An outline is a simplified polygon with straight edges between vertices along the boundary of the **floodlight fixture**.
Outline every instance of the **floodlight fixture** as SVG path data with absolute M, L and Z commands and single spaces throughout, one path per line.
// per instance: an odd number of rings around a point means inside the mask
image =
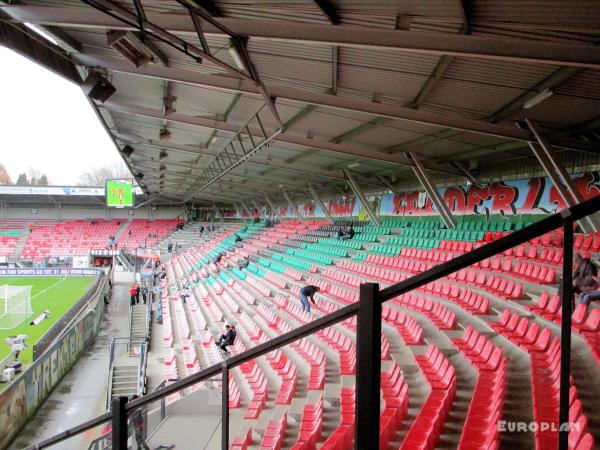
M 149 62 L 154 61 L 154 57 L 148 48 L 130 31 L 114 31 L 112 30 L 107 33 L 107 44 L 121 54 L 126 59 L 137 67 L 147 64 Z

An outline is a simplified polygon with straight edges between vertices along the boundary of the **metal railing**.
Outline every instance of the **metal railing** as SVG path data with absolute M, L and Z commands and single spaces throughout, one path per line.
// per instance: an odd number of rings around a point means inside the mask
M 109 365 L 107 379 L 106 410 L 110 409 L 110 404 L 112 393 L 112 387 L 113 374 L 115 365 L 116 351 L 116 346 L 125 346 L 125 352 L 131 356 L 134 355 L 134 348 L 139 347 L 138 361 L 137 364 L 138 370 L 137 391 L 137 395 L 144 395 L 146 387 L 145 385 L 147 361 L 148 343 L 147 339 L 136 339 L 129 337 L 116 337 L 111 340 L 109 355 Z
M 573 248 L 573 228 L 574 222 L 600 210 L 600 195 L 543 219 L 531 226 L 522 229 L 384 289 L 380 290 L 378 284 L 366 283 L 361 285 L 359 301 L 313 321 L 232 357 L 128 403 L 123 398 L 113 400 L 112 411 L 42 441 L 36 446 L 27 449 L 43 449 L 90 429 L 111 419 L 113 426 L 113 450 L 123 450 L 127 449 L 127 415 L 141 407 L 183 390 L 199 382 L 221 374 L 222 384 L 222 450 L 229 449 L 229 371 L 245 363 L 349 318 L 357 315 L 357 355 L 355 423 L 361 425 L 355 427 L 355 448 L 360 449 L 379 448 L 381 344 L 379 337 L 381 332 L 381 307 L 382 303 L 519 245 L 559 228 L 563 228 L 563 279 L 561 291 L 562 308 L 560 397 L 559 418 L 559 450 L 568 450 L 568 424 L 571 335 Z

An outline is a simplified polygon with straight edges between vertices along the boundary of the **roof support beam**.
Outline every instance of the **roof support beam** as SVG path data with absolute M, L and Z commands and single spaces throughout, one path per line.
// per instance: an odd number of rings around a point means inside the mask
M 36 62 L 52 72 L 78 85 L 83 83 L 76 67 L 62 50 L 49 44 L 45 44 L 45 40 L 23 26 L 19 24 L 13 24 L 3 21 L 0 24 L 0 45 L 3 45 L 21 55 Z
M 223 216 L 220 210 L 215 202 L 213 202 L 213 208 L 215 212 L 215 218 L 220 219 L 222 222 L 223 220 Z
M 249 217 L 254 217 L 254 215 L 242 199 L 240 202 L 240 203 L 243 209 L 248 213 Z
M 495 124 L 473 119 L 446 115 L 394 105 L 373 102 L 352 98 L 342 97 L 326 93 L 318 93 L 292 87 L 274 84 L 269 84 L 269 93 L 276 98 L 302 102 L 331 108 L 364 113 L 387 118 L 438 126 L 514 140 L 534 143 L 535 139 L 528 130 L 521 130 L 502 124 Z M 124 61 L 88 55 L 74 55 L 73 59 L 78 63 L 88 66 L 101 66 L 114 71 L 158 78 L 211 88 L 240 92 L 251 95 L 261 95 L 254 83 L 215 75 L 206 75 L 182 69 L 173 69 L 156 66 L 141 67 L 134 69 Z M 548 137 L 555 146 L 594 153 L 597 149 L 589 143 L 581 140 L 552 135 Z M 386 149 L 389 153 L 398 151 L 398 147 Z M 454 135 L 459 134 L 448 130 L 443 130 Z M 405 142 L 402 146 L 409 145 Z
M 187 201 L 197 193 L 206 188 L 242 164 L 262 148 L 266 146 L 281 132 L 281 128 L 272 132 L 267 132 L 259 116 L 260 110 L 255 115 L 250 118 L 235 134 L 231 140 L 219 154 L 209 164 L 186 191 L 184 201 Z M 250 125 L 253 121 L 258 124 L 261 135 L 256 134 L 258 141 L 253 140 L 253 131 L 250 130 Z M 251 145 L 245 149 L 244 140 L 248 136 Z
M 327 18 L 332 25 L 337 25 L 340 23 L 340 19 L 335 9 L 328 0 L 313 0 L 313 1 Z
M 393 186 L 391 182 L 384 177 L 382 176 L 376 176 L 377 181 L 378 180 L 392 192 L 392 193 L 397 194 L 396 188 Z
M 362 192 L 360 188 L 349 171 L 345 169 L 343 172 L 346 178 L 348 185 L 358 199 L 360 200 L 362 207 L 364 207 L 371 221 L 375 227 L 379 227 L 380 225 L 379 219 L 373 210 L 370 204 Z
M 523 104 L 543 91 L 555 88 L 582 71 L 583 69 L 576 67 L 561 67 L 546 78 L 507 104 L 486 119 L 493 123 L 495 123 L 506 118 L 519 111 L 523 108 Z
M 544 90 L 555 88 L 581 71 L 583 69 L 570 67 L 562 67 L 546 78 L 489 116 L 483 119 L 484 121 L 494 123 L 498 122 L 509 117 L 522 109 L 525 102 L 534 97 Z M 416 148 L 444 139 L 449 139 L 460 135 L 461 131 L 454 129 L 448 128 L 432 134 L 397 145 L 389 147 L 385 150 L 391 153 L 409 150 Z M 590 146 L 587 150 L 579 149 L 582 151 L 596 153 Z M 535 142 L 534 138 L 524 142 Z
M 596 69 L 600 68 L 600 57 L 595 46 L 588 44 L 571 43 L 491 36 L 484 36 L 427 32 L 417 32 L 394 29 L 337 26 L 297 23 L 291 24 L 287 21 L 263 20 L 251 20 L 231 18 L 220 18 L 218 23 L 238 35 L 253 38 L 311 42 L 317 44 L 350 46 L 368 48 L 386 48 L 412 53 L 436 55 L 440 56 L 445 55 L 533 64 L 578 66 Z M 131 29 L 131 26 L 92 10 L 73 9 L 39 6 L 8 6 L 2 8 L 5 13 L 23 22 L 82 27 L 87 28 L 91 27 Z M 149 20 L 162 24 L 163 28 L 175 32 L 183 33 L 196 32 L 186 17 L 178 14 L 148 13 Z M 206 33 L 223 34 L 223 30 L 208 22 L 204 28 Z M 103 2 L 107 0 L 95 0 L 95 2 Z
M 273 215 L 273 216 L 277 216 L 277 209 L 276 207 L 270 198 L 267 194 L 264 194 L 265 199 L 270 208 Z
M 173 46 L 185 54 L 191 57 L 199 63 L 204 59 L 224 70 L 230 75 L 237 78 L 249 78 L 247 75 L 232 67 L 173 34 L 143 17 L 139 17 L 117 4 L 109 0 L 80 0 L 83 2 L 112 18 L 117 18 L 118 22 L 122 24 L 128 24 L 133 27 L 138 31 L 148 34 Z M 136 27 L 132 24 L 138 24 Z
M 338 83 L 338 78 L 339 69 L 338 71 L 339 58 L 338 54 L 339 54 L 339 46 L 332 46 L 332 94 L 337 95 Z
M 272 142 L 280 142 L 315 148 L 342 154 L 349 155 L 386 162 L 402 166 L 413 167 L 415 162 L 404 156 L 387 154 L 380 152 L 342 144 L 333 143 L 285 133 L 286 134 L 277 134 L 272 138 Z M 214 119 L 210 119 L 194 116 L 189 116 L 178 113 L 174 113 L 169 116 L 169 121 L 205 128 L 214 129 L 237 134 L 239 126 Z M 108 100 L 102 105 L 103 109 L 158 119 L 162 118 L 161 112 L 148 108 L 121 104 Z M 422 163 L 427 170 L 454 175 L 463 175 L 460 171 L 451 167 L 428 163 Z M 264 137 L 260 129 L 247 128 L 253 137 Z
M 164 144 L 148 139 L 122 132 L 118 132 L 115 136 L 118 140 L 136 146 L 144 146 L 161 149 L 169 150 L 186 154 L 197 155 L 200 157 L 214 158 L 217 153 L 215 150 L 208 150 L 212 153 L 203 153 L 201 150 L 205 147 L 199 147 L 197 150 L 193 147 L 185 145 L 169 143 Z M 307 176 L 318 177 L 329 180 L 346 181 L 342 176 L 337 176 L 333 173 L 311 169 L 305 169 L 293 164 L 281 163 L 279 164 L 268 161 L 262 161 L 255 159 L 245 162 L 248 165 L 267 168 L 267 170 L 278 170 L 295 173 Z M 204 166 L 194 167 L 198 160 L 191 164 L 187 165 L 169 162 L 168 164 L 178 167 L 201 170 Z M 359 182 L 376 186 L 377 184 L 367 179 L 360 179 Z M 135 165 L 135 160 L 132 161 Z
M 303 216 L 300 210 L 293 202 L 291 198 L 283 186 L 281 186 L 281 191 L 285 199 L 290 207 L 297 217 L 303 219 Z
M 471 183 L 476 184 L 477 184 L 477 180 L 473 174 L 463 163 L 458 161 L 455 161 L 451 164 L 461 170 L 465 175 L 465 176 Z
M 418 158 L 414 153 L 408 153 L 416 163 L 416 167 L 413 168 L 415 174 L 426 191 L 431 198 L 447 228 L 452 229 L 456 228 L 456 221 L 448 207 L 442 198 L 434 184 L 432 183 Z
M 307 180 L 307 186 L 308 190 L 313 197 L 318 206 L 320 207 L 327 218 L 332 225 L 334 224 L 334 221 L 328 210 L 326 206 L 321 200 L 317 193 L 310 183 Z
M 255 199 L 252 199 L 252 203 L 261 218 L 265 218 L 265 216 L 263 213 L 263 211 L 259 206 Z
M 452 56 L 445 55 L 441 57 L 436 66 L 413 100 L 405 106 L 416 109 L 424 102 L 440 80 L 445 72 L 455 59 L 456 58 Z
M 538 140 L 538 143 L 531 143 L 530 147 L 544 169 L 555 185 L 555 186 L 568 207 L 571 207 L 584 201 L 583 197 L 573 182 L 570 176 L 564 167 L 557 159 L 550 145 L 536 123 L 532 120 L 526 119 L 527 124 Z M 581 221 L 587 232 L 600 231 L 600 223 L 592 214 Z
M 219 9 L 213 1 L 214 0 L 192 0 L 193 2 L 194 3 L 214 17 L 218 17 L 222 15 Z

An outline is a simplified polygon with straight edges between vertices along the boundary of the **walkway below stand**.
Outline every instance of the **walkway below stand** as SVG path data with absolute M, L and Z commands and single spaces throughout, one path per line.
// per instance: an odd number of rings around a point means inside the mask
M 87 421 L 105 412 L 110 341 L 114 337 L 127 336 L 129 324 L 129 298 L 128 285 L 114 285 L 112 300 L 103 319 L 100 330 L 94 342 L 84 353 L 16 438 L 9 450 L 19 450 Z M 87 449 L 92 434 L 85 433 L 53 446 L 53 450 Z M 88 433 L 97 433 L 96 429 Z

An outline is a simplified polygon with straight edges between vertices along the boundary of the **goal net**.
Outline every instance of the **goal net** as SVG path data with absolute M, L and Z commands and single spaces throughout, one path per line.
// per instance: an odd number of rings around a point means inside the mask
M 2 285 L 0 288 L 0 329 L 11 329 L 16 327 L 24 321 L 33 313 L 31 305 L 31 286 L 16 286 Z

